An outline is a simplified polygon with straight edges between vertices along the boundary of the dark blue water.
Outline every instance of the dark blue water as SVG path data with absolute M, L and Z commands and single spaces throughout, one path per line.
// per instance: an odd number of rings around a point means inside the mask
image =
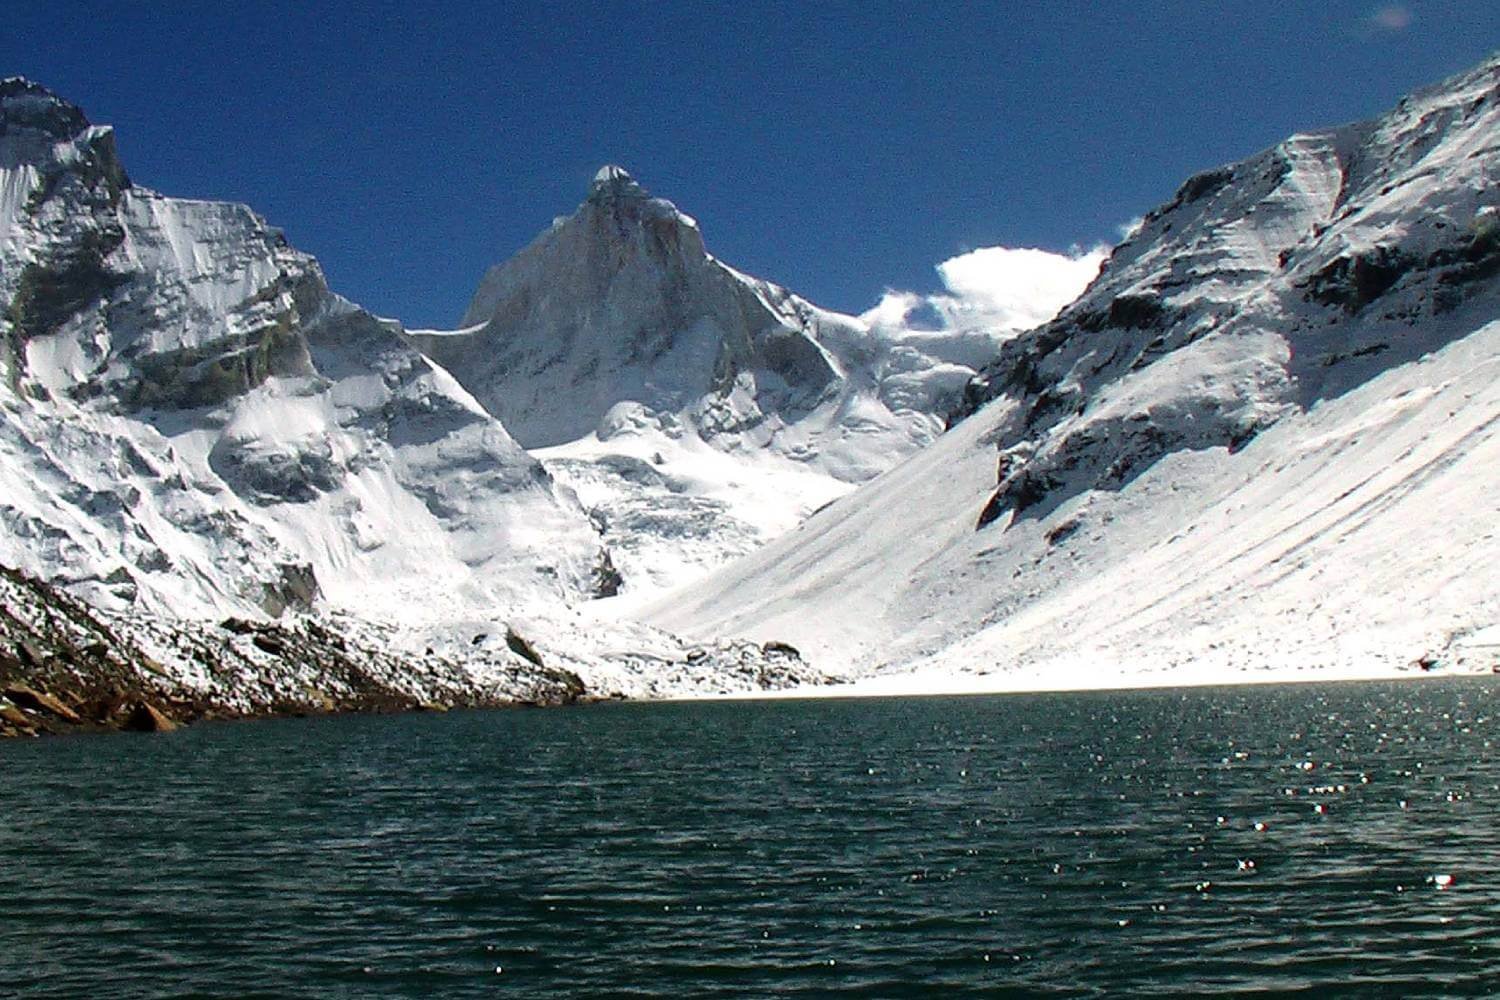
M 777 994 L 895 996 L 1162 994 L 1338 990 L 1393 995 L 1492 993 L 1500 988 L 1500 765 L 1496 764 L 1497 686 L 1485 679 L 1412 683 L 896 700 L 587 706 L 580 709 L 333 718 L 199 726 L 168 737 L 85 737 L 0 744 L 0 992 L 32 996 L 613 996 L 751 997 Z

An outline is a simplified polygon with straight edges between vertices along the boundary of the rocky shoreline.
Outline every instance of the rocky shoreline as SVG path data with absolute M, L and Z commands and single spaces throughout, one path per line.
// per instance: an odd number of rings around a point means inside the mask
M 709 679 L 733 689 L 770 690 L 822 679 L 786 644 L 724 643 L 630 651 L 612 646 L 612 672 L 600 672 L 593 660 L 555 656 L 512 628 L 418 650 L 379 624 L 335 615 L 269 620 L 228 617 L 216 622 L 166 619 L 158 616 L 105 614 L 54 584 L 0 565 L 0 738 L 83 732 L 166 732 L 201 721 L 352 713 L 384 713 L 475 708 L 546 707 L 681 693 L 638 681 L 675 673 L 687 689 L 713 693 Z M 592 669 L 600 675 L 589 684 L 579 672 Z
M 105 689 L 103 694 L 61 688 L 56 695 L 17 681 L 0 686 L 0 739 L 88 733 L 128 732 L 143 733 L 172 733 L 185 726 L 207 721 L 233 721 L 355 713 L 366 714 L 390 714 L 404 712 L 445 712 L 455 708 L 511 708 L 578 704 L 601 700 L 584 695 L 545 702 L 477 699 L 453 703 L 409 702 L 394 698 L 373 698 L 357 701 L 283 704 L 264 710 L 243 710 L 198 698 L 181 698 L 143 690 Z

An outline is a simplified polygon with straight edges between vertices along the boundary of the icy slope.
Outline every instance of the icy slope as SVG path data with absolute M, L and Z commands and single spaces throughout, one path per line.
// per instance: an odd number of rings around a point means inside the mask
M 329 292 L 317 264 L 243 206 L 169 198 L 132 186 L 115 157 L 111 130 L 89 125 L 79 110 L 33 84 L 13 79 L 0 83 L 0 467 L 0 561 L 58 582 L 103 607 L 145 609 L 183 615 L 280 610 L 312 603 L 411 620 L 540 599 L 562 600 L 591 594 L 601 549 L 581 509 L 463 388 L 410 347 L 394 323 L 377 319 Z
M 583 498 L 599 525 L 624 589 L 638 591 L 681 582 L 790 528 L 813 510 L 934 440 L 972 375 L 1011 330 L 920 331 L 827 312 L 777 286 L 743 275 L 707 254 L 697 223 L 667 201 L 652 197 L 620 167 L 604 167 L 582 205 L 484 278 L 459 331 L 413 331 L 411 341 L 460 380 L 486 408 Z
M 1500 427 L 1500 233 L 1495 224 L 1500 148 L 1500 59 L 1413 96 L 1380 120 L 1292 139 L 1252 159 L 1193 178 L 1113 254 L 1099 280 L 1053 322 L 1012 341 L 969 391 L 973 414 L 927 450 L 814 517 L 796 532 L 654 607 L 647 620 L 673 628 L 786 639 L 824 665 L 870 671 L 919 663 L 937 675 L 1020 672 L 1034 680 L 1165 671 L 1403 664 L 1426 654 L 1475 665 L 1473 636 L 1500 621 L 1498 431 Z

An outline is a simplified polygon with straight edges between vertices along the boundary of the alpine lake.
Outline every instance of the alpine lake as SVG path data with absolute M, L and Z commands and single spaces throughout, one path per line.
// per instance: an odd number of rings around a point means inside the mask
M 202 724 L 168 736 L 83 736 L 0 743 L 0 996 L 472 997 L 1042 996 L 1260 994 L 1446 996 L 1500 992 L 1500 680 L 1452 679 L 998 696 L 658 703 Z

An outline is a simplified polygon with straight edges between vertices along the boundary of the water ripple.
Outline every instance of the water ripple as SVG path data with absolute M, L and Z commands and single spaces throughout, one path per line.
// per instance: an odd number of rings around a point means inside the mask
M 596 706 L 579 710 L 318 719 L 198 726 L 168 738 L 94 737 L 0 745 L 5 809 L 0 819 L 0 988 L 29 996 L 480 996 L 500 989 L 545 996 L 1063 996 L 1222 994 L 1336 990 L 1401 995 L 1488 994 L 1500 977 L 1500 767 L 1493 755 L 1497 687 L 1482 679 L 1405 684 L 842 702 Z

